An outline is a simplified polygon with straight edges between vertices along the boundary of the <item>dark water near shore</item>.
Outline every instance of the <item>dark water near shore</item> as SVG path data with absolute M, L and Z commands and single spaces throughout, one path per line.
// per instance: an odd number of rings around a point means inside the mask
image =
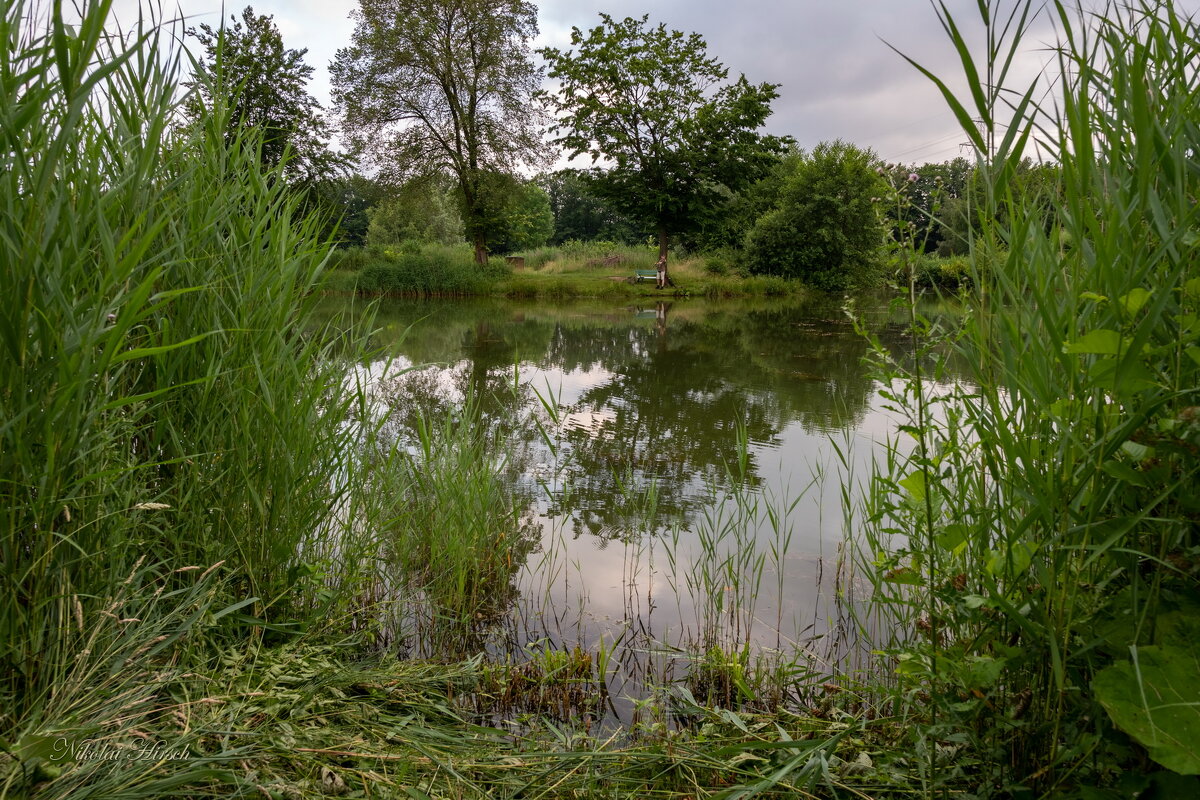
M 481 419 L 526 420 L 507 434 L 502 468 L 527 506 L 524 517 L 537 540 L 516 580 L 519 593 L 500 638 L 513 652 L 540 640 L 558 647 L 617 648 L 614 682 L 644 682 L 647 672 L 669 680 L 670 662 L 683 651 L 747 645 L 827 665 L 854 653 L 852 611 L 861 590 L 844 543 L 854 524 L 847 507 L 898 422 L 879 396 L 880 385 L 864 364 L 869 345 L 843 309 L 844 299 L 821 296 L 801 301 L 709 302 L 688 299 L 643 305 L 517 303 L 497 301 L 383 301 L 377 315 L 379 360 L 362 368 L 383 391 L 385 411 L 401 436 L 415 418 L 457 413 L 465 397 L 478 398 Z M 856 315 L 873 335 L 895 356 L 908 359 L 907 314 L 881 299 L 855 299 Z M 922 311 L 935 315 L 953 312 L 933 304 Z

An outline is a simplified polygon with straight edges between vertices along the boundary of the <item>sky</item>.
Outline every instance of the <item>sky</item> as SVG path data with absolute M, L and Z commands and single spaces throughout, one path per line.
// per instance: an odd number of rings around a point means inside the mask
M 568 47 L 572 25 L 585 30 L 598 24 L 601 10 L 617 18 L 649 14 L 651 22 L 704 36 L 710 55 L 719 59 L 733 75 L 744 74 L 752 83 L 768 82 L 781 85 L 766 132 L 794 137 L 801 147 L 810 148 L 822 141 L 840 139 L 873 149 L 883 160 L 907 163 L 939 162 L 970 153 L 963 145 L 965 137 L 936 87 L 891 47 L 911 57 L 961 91 L 961 66 L 928 0 L 602 0 L 603 6 L 582 0 L 542 0 L 538 2 L 540 34 L 534 46 Z M 327 109 L 329 105 L 329 64 L 339 48 L 348 45 L 354 25 L 349 15 L 357 0 L 257 0 L 251 4 L 257 13 L 273 15 L 287 48 L 307 49 L 306 62 L 316 69 L 309 90 Z M 1034 22 L 1014 71 L 1017 78 L 1030 79 L 1053 58 L 1046 48 L 1055 39 L 1051 18 L 1044 13 Z M 943 0 L 973 42 L 981 49 L 984 35 L 974 0 Z M 221 0 L 177 0 L 178 9 L 192 25 L 220 23 Z M 133 14 L 139 0 L 117 0 L 115 7 L 120 20 Z M 1200 11 L 1200 0 L 1177 0 L 1177 7 L 1188 14 Z M 242 12 L 247 0 L 227 4 L 226 15 Z

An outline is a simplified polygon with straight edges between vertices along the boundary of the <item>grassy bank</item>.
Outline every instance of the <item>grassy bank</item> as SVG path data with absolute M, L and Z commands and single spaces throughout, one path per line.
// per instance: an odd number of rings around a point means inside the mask
M 769 276 L 748 276 L 728 268 L 725 259 L 701 255 L 671 260 L 670 277 L 675 285 L 659 291 L 652 280 L 636 281 L 636 270 L 653 270 L 657 256 L 655 249 L 602 242 L 575 242 L 556 247 L 545 247 L 505 259 L 494 256 L 484 268 L 474 264 L 469 246 L 451 247 L 413 244 L 391 248 L 365 248 L 335 253 L 323 289 L 334 292 L 354 292 L 365 295 L 432 296 L 484 296 L 518 298 L 568 299 L 583 298 L 633 299 L 688 296 L 733 298 L 796 295 L 806 291 L 800 283 Z
M 44 772 L 59 791 L 35 796 L 175 797 L 232 796 L 299 798 L 326 796 L 500 798 L 628 797 L 648 793 L 655 797 L 826 796 L 872 792 L 879 784 L 872 769 L 890 725 L 858 722 L 838 712 L 841 702 L 828 704 L 826 717 L 740 713 L 678 701 L 670 714 L 649 711 L 634 728 L 621 734 L 583 731 L 552 715 L 529 717 L 521 726 L 500 728 L 479 724 L 458 709 L 458 698 L 473 694 L 486 705 L 489 689 L 477 664 L 439 665 L 384 659 L 362 662 L 331 646 L 291 646 L 223 652 L 220 672 L 196 674 L 167 686 L 178 699 L 165 717 L 138 726 L 145 739 L 98 738 L 107 752 L 134 753 L 147 741 L 185 742 L 192 750 L 215 753 L 201 779 L 180 773 L 178 761 L 166 760 L 154 766 L 161 782 L 124 789 L 118 779 L 132 777 L 109 762 L 83 761 L 67 766 L 60 775 Z

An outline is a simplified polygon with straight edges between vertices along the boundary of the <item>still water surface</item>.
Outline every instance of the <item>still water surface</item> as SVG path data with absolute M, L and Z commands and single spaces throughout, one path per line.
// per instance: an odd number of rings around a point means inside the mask
M 368 366 L 400 437 L 417 415 L 457 414 L 466 396 L 478 398 L 482 419 L 527 421 L 505 435 L 503 469 L 525 506 L 524 520 L 537 541 L 515 579 L 518 596 L 504 625 L 508 647 L 518 650 L 539 639 L 560 647 L 622 644 L 630 649 L 732 647 L 779 648 L 827 663 L 853 650 L 850 613 L 860 591 L 844 541 L 854 525 L 845 503 L 895 430 L 896 418 L 879 397 L 880 386 L 864 363 L 870 346 L 843 309 L 844 299 L 823 296 L 800 301 L 710 302 L 689 299 L 637 305 L 487 301 L 382 301 L 376 322 L 380 360 Z M 856 300 L 856 314 L 891 353 L 906 359 L 906 314 L 879 300 Z

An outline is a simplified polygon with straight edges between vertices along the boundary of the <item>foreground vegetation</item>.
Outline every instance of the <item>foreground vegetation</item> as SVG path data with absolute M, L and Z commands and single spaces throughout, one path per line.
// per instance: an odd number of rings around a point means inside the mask
M 877 612 L 897 627 L 886 652 L 895 660 L 897 702 L 926 709 L 904 740 L 926 763 L 918 773 L 923 792 L 932 795 L 962 787 L 977 795 L 1118 797 L 1194 795 L 1198 782 L 1195 612 L 1200 608 L 1200 456 L 1198 423 L 1200 274 L 1196 254 L 1200 181 L 1196 158 L 1199 27 L 1166 2 L 1109 6 L 1105 15 L 1076 18 L 1057 5 L 1060 35 L 1054 100 L 1038 103 L 1040 84 L 1015 85 L 1006 72 L 1011 52 L 1021 46 L 1031 10 L 1022 4 L 986 19 L 990 55 L 976 63 L 953 20 L 942 19 L 969 75 L 978 77 L 968 98 L 945 97 L 960 120 L 984 119 L 983 129 L 965 128 L 981 156 L 980 231 L 971 238 L 971 266 L 977 287 L 966 325 L 940 332 L 914 313 L 912 337 L 924 355 L 912 364 L 895 364 L 882 350 L 877 354 L 892 388 L 886 396 L 906 418 L 900 430 L 916 439 L 912 450 L 895 449 L 867 509 L 863 569 L 873 577 Z M 1034 139 L 1061 165 L 1057 199 L 1047 208 L 1014 190 L 1021 154 Z M 935 392 L 940 373 L 938 342 L 949 344 L 970 367 L 970 381 Z
M 688 734 L 674 734 L 661 707 L 648 713 L 647 739 L 573 738 L 560 723 L 533 720 L 521 736 L 478 726 L 500 678 L 477 663 L 430 665 L 371 655 L 392 598 L 384 565 L 395 563 L 394 537 L 443 530 L 510 538 L 494 475 L 468 446 L 447 451 L 432 432 L 415 454 L 400 449 L 377 418 L 364 382 L 346 378 L 344 356 L 364 353 L 349 324 L 318 334 L 313 314 L 328 254 L 277 167 L 264 166 L 254 130 L 231 134 L 219 102 L 176 129 L 179 70 L 166 30 L 146 28 L 131 40 L 111 37 L 104 28 L 110 3 L 97 2 L 69 29 L 56 11 L 43 29 L 20 2 L 6 8 L 2 23 L 3 283 L 15 298 L 0 313 L 4 347 L 0 471 L 0 797 L 307 796 L 361 790 L 398 796 L 617 793 L 652 787 L 682 792 L 764 778 L 775 761 L 816 781 L 828 743 L 823 737 L 748 759 L 744 743 L 798 738 L 806 722 L 754 734 L 740 717 L 722 716 Z M 491 565 L 471 562 L 472 547 L 427 554 L 426 560 L 453 567 L 422 584 L 474 626 L 480 597 L 453 588 L 492 586 L 513 564 L 506 544 Z M 539 684 L 552 685 L 557 661 L 548 657 Z M 458 512 L 458 522 L 423 515 Z M 717 712 L 695 707 L 698 722 Z
M 1163 2 L 1076 20 L 1061 9 L 1060 96 L 1037 106 L 1037 88 L 1006 85 L 1006 50 L 1020 45 L 1024 8 L 986 18 L 991 57 L 977 65 L 954 24 L 945 24 L 973 82 L 969 107 L 947 96 L 979 152 L 978 229 L 969 231 L 970 315 L 942 332 L 915 313 L 922 241 L 902 231 L 894 255 L 907 272 L 915 360 L 898 362 L 880 348 L 876 363 L 908 441 L 894 445 L 849 533 L 874 591 L 859 620 L 885 658 L 869 672 L 824 683 L 810 676 L 764 703 L 749 651 L 702 641 L 688 680 L 648 697 L 629 731 L 592 730 L 580 703 L 604 682 L 603 654 L 547 648 L 521 666 L 462 659 L 502 596 L 527 540 L 488 458 L 489 435 L 467 407 L 441 431 L 427 419 L 407 449 L 381 419 L 357 363 L 364 350 L 351 325 L 312 335 L 328 254 L 277 167 L 264 167 L 253 130 L 231 136 L 219 101 L 176 129 L 178 66 L 157 29 L 126 43 L 104 34 L 109 2 L 94 3 L 72 30 L 55 14 L 44 34 L 12 3 L 0 28 L 3 282 L 14 300 L 0 308 L 0 477 L 0 797 L 313 796 L 756 796 L 1191 796 L 1197 785 L 1196 613 L 1200 610 L 1200 415 L 1200 276 L 1197 272 L 1196 66 L 1200 29 Z M 378 654 L 395 597 L 394 564 L 460 656 L 436 665 Z M 1025 146 L 1035 135 L 1062 165 L 1052 213 L 1013 188 Z M 946 389 L 937 370 L 948 348 L 974 369 L 972 379 Z M 530 275 L 554 276 L 556 259 L 528 253 Z M 513 692 L 534 700 L 523 716 L 504 703 Z M 699 591 L 721 578 L 717 567 L 694 578 Z M 1004 97 L 1016 97 L 1006 126 L 998 120 Z M 402 252 L 386 263 L 418 272 Z

